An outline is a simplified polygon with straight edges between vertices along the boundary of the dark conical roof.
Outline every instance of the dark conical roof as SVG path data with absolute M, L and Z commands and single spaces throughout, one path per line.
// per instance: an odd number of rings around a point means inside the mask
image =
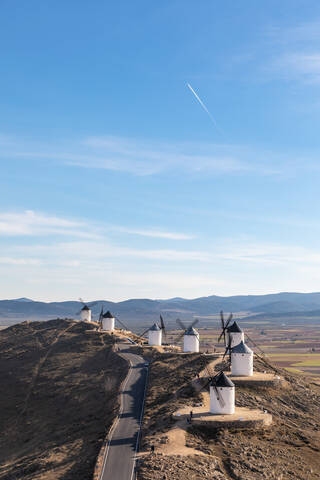
M 114 318 L 110 311 L 107 311 L 103 316 L 103 318 Z
M 231 348 L 231 353 L 240 353 L 251 354 L 253 353 L 251 349 L 242 341 L 239 344 Z
M 86 305 L 84 305 L 82 309 L 82 311 L 86 311 L 90 310 L 88 306 Z
M 198 332 L 192 327 L 189 327 L 184 333 L 184 335 L 199 336 Z
M 242 331 L 242 330 L 239 326 L 235 320 L 231 326 L 227 328 L 228 332 L 235 333 L 241 333 Z
M 160 331 L 161 329 L 157 323 L 153 323 L 155 324 L 148 330 L 153 331 Z
M 210 385 L 212 386 L 221 387 L 226 387 L 231 388 L 229 387 L 234 387 L 234 383 L 223 373 L 225 372 L 220 372 L 219 375 L 214 378 Z

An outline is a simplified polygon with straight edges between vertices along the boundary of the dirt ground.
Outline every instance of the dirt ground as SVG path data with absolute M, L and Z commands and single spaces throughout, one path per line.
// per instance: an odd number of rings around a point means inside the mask
M 236 406 L 264 410 L 273 415 L 273 422 L 271 426 L 260 429 L 209 429 L 201 427 L 177 425 L 171 418 L 171 413 L 182 405 L 187 404 L 191 406 L 199 401 L 199 394 L 189 384 L 202 367 L 202 359 L 195 354 L 181 361 L 170 356 L 154 357 L 150 367 L 149 389 L 146 404 L 141 455 L 138 462 L 138 480 L 155 480 L 170 479 L 175 480 L 215 478 L 222 480 L 315 480 L 320 478 L 320 387 L 313 383 L 311 378 L 305 378 L 279 369 L 280 375 L 285 378 L 282 386 L 258 387 L 236 387 Z M 255 368 L 264 372 L 267 367 L 256 359 Z M 149 453 L 153 444 L 155 448 L 155 454 Z M 176 386 L 175 378 L 180 379 Z M 216 368 L 222 367 L 217 363 Z
M 112 337 L 86 331 L 95 328 L 87 323 L 59 319 L 50 321 L 18 324 L 0 332 L 0 382 L 1 386 L 0 405 L 0 480 L 51 480 L 92 479 L 95 461 L 106 433 L 118 411 L 118 392 L 120 384 L 127 372 L 127 363 L 113 352 Z

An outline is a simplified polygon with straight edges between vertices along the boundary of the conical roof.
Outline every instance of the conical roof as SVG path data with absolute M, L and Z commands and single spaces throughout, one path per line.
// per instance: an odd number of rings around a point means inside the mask
M 193 327 L 189 327 L 184 333 L 184 335 L 186 335 L 197 336 L 198 338 L 199 334 Z
M 103 318 L 114 318 L 110 311 L 107 311 L 103 316 Z
M 90 310 L 88 306 L 86 305 L 84 305 L 82 309 L 82 311 L 86 311 Z
M 242 333 L 242 329 L 239 326 L 235 320 L 231 326 L 227 328 L 228 332 L 235 333 Z
M 155 324 L 148 330 L 151 331 L 160 331 L 161 329 L 157 323 L 153 323 Z
M 242 341 L 239 344 L 231 348 L 231 353 L 238 353 L 247 354 L 251 354 L 253 353 L 251 349 Z
M 231 388 L 229 387 L 234 387 L 234 383 L 223 373 L 225 372 L 220 372 L 219 375 L 214 378 L 210 385 L 211 386 L 222 387 L 226 387 Z

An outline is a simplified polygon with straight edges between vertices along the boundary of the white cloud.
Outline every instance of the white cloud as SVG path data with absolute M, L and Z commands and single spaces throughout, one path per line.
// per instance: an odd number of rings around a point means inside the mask
M 268 43 L 264 45 L 265 51 L 263 56 L 265 61 L 265 71 L 270 74 L 280 76 L 287 80 L 291 80 L 298 81 L 309 84 L 318 84 L 320 81 L 320 50 L 319 46 L 320 34 L 320 21 L 316 20 L 285 27 L 274 26 L 266 31 L 266 36 Z
M 35 212 L 31 210 L 27 210 L 21 213 L 0 213 L 0 236 L 30 236 L 55 235 L 64 235 L 88 238 L 96 238 L 95 234 L 90 232 L 88 227 L 85 223 L 66 219 Z
M 72 220 L 32 211 L 32 209 L 17 213 L 7 212 L 0 213 L 0 236 L 30 236 L 59 235 L 92 239 L 101 239 L 105 231 L 116 231 L 121 233 L 146 237 L 171 240 L 186 240 L 195 239 L 194 235 L 163 230 L 156 228 L 129 228 L 117 225 L 105 226 L 101 224 L 93 224 L 89 221 Z
M 37 244 L 13 247 L 13 251 L 20 253 L 24 252 L 33 255 L 38 255 L 42 258 L 53 259 L 66 257 L 70 261 L 76 261 L 84 263 L 92 261 L 106 260 L 115 258 L 122 259 L 126 257 L 137 259 L 142 259 L 154 261 L 191 262 L 206 262 L 210 260 L 211 256 L 206 252 L 194 250 L 162 249 L 143 249 L 126 247 L 115 245 L 107 241 L 72 241 L 68 242 L 58 242 L 49 245 L 45 244 Z
M 41 265 L 41 261 L 39 259 L 31 258 L 16 258 L 4 257 L 0 257 L 0 264 L 5 265 L 24 265 L 28 266 L 31 265 Z
M 282 55 L 274 61 L 272 67 L 281 72 L 284 77 L 288 79 L 294 78 L 310 84 L 316 84 L 320 83 L 320 51 L 316 52 L 310 53 L 307 52 L 287 53 Z
M 273 26 L 266 31 L 267 38 L 269 38 L 273 44 L 282 45 L 288 45 L 298 47 L 300 47 L 314 43 L 317 43 L 320 39 L 320 20 L 312 20 L 314 21 L 303 22 L 298 24 L 285 27 Z
M 142 176 L 173 172 L 181 174 L 200 174 L 225 175 L 241 174 L 278 175 L 282 170 L 279 156 L 274 155 L 270 152 L 258 152 L 253 149 L 238 145 L 218 144 L 166 142 L 138 139 L 131 139 L 107 135 L 100 137 L 90 137 L 77 142 L 65 140 L 57 142 L 53 145 L 48 144 L 44 145 L 35 141 L 26 142 L 17 138 L 14 144 L 9 144 L 1 150 L 0 159 L 16 158 L 22 161 L 31 160 L 67 165 L 79 168 L 102 169 L 128 173 Z M 57 144 L 62 146 L 58 149 Z
M 187 234 L 174 232 L 164 231 L 155 228 L 153 229 L 135 229 L 118 226 L 113 226 L 112 228 L 113 230 L 129 234 L 140 236 L 155 238 L 173 240 L 190 240 L 196 237 L 193 235 Z

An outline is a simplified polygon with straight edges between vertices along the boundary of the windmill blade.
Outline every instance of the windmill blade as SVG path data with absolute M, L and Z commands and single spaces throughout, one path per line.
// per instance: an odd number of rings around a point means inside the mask
M 178 318 L 177 320 L 176 318 L 176 323 L 179 325 L 182 330 L 186 331 L 187 329 L 187 328 L 183 322 Z
M 117 317 L 114 318 L 117 320 L 117 321 L 124 329 L 129 331 L 130 329 Z
M 102 320 L 104 312 L 103 311 L 103 305 L 101 308 L 101 311 L 99 315 L 99 323 L 102 324 Z
M 223 311 L 221 311 L 220 314 L 221 321 L 222 331 L 218 339 L 218 343 L 220 342 L 222 337 L 224 338 L 224 343 L 226 346 L 226 332 L 227 328 L 231 321 L 233 317 L 233 314 L 231 313 L 228 318 L 227 322 L 225 324 L 224 318 Z
M 164 330 L 165 330 L 165 327 L 162 315 L 160 313 L 160 321 L 161 329 Z
M 142 338 L 150 329 L 150 327 L 147 328 L 149 329 L 146 329 L 140 336 L 139 334 L 139 338 Z
M 195 319 L 189 326 L 188 328 L 192 328 L 199 323 L 199 319 Z
M 164 322 L 162 315 L 160 313 L 160 323 L 162 331 L 166 341 L 167 341 L 167 335 Z
M 222 328 L 223 329 L 225 328 L 224 317 L 222 309 L 220 312 L 220 316 Z
M 182 333 L 178 335 L 175 339 L 175 343 L 177 343 L 183 338 L 185 331 L 182 332 Z
M 230 338 L 227 346 L 223 355 L 222 360 L 224 359 L 228 352 L 231 354 L 231 340 Z
M 227 329 L 233 317 L 233 315 L 231 312 L 230 314 L 227 321 L 225 325 L 225 329 Z
M 224 344 L 226 344 L 225 331 L 225 327 L 223 311 L 221 309 L 220 313 L 221 325 L 222 331 L 218 339 L 218 343 L 220 343 L 221 338 L 224 337 Z
M 224 337 L 224 343 L 226 343 L 225 336 L 225 329 L 224 329 L 218 338 L 218 343 L 220 343 L 221 338 Z
M 91 308 L 101 302 L 99 301 L 93 301 L 95 302 L 91 302 L 87 304 L 87 305 Z
M 206 389 L 210 384 L 212 380 L 210 379 L 205 383 L 206 384 L 202 386 L 200 390 L 201 391 Z

